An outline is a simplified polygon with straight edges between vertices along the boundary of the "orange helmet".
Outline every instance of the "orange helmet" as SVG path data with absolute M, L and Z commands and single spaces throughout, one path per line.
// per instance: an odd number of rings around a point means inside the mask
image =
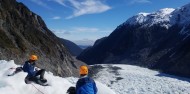
M 34 61 L 38 60 L 38 57 L 35 55 L 31 55 L 30 58 L 30 60 L 36 60 Z
M 88 67 L 84 65 L 82 66 L 80 66 L 80 75 L 87 75 L 88 73 Z

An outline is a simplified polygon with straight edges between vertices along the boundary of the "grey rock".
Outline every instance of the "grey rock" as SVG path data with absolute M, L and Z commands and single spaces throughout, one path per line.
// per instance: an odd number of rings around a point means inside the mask
M 54 75 L 58 75 L 63 77 L 68 76 L 78 76 L 78 68 L 80 65 L 84 65 L 84 63 L 73 58 L 69 52 L 65 47 L 60 41 L 58 37 L 56 36 L 49 30 L 44 22 L 41 17 L 34 13 L 29 10 L 24 4 L 16 2 L 16 0 L 0 0 L 0 32 L 0 59 L 3 60 L 15 60 L 15 63 L 20 64 L 24 64 L 24 62 L 28 59 L 30 55 L 35 54 L 39 56 L 39 60 L 37 62 L 37 66 L 41 68 L 45 68 L 48 71 L 50 71 L 54 73 Z

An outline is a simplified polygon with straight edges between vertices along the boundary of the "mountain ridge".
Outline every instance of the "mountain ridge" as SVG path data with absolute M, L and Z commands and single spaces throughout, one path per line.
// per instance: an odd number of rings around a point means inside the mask
M 60 40 L 66 47 L 73 56 L 77 56 L 81 53 L 83 49 L 81 48 L 73 42 L 69 40 L 61 38 L 60 39 Z
M 182 76 L 189 77 L 190 73 L 189 71 L 190 65 L 188 61 L 190 60 L 190 50 L 188 49 L 190 41 L 190 22 L 189 15 L 190 11 L 189 10 L 190 4 L 188 4 L 176 10 L 170 9 L 164 14 L 166 10 L 163 10 L 147 14 L 139 14 L 130 18 L 122 24 L 117 27 L 107 38 L 102 41 L 97 45 L 93 46 L 90 48 L 83 51 L 77 58 L 82 61 L 86 62 L 88 64 L 115 64 L 120 63 L 136 65 L 150 68 L 159 70 L 165 72 Z M 143 19 L 138 20 L 139 17 Z
M 78 66 L 83 64 L 85 63 L 83 63 L 72 58 L 72 57 L 68 51 L 60 41 L 59 41 L 58 37 L 49 30 L 46 25 L 42 18 L 38 15 L 29 10 L 23 3 L 19 3 L 15 0 L 0 0 L 0 37 L 1 35 L 0 42 L 0 59 L 5 60 L 14 60 L 18 64 L 24 64 L 24 62 L 28 59 L 30 55 L 35 54 L 40 58 L 37 62 L 37 66 L 45 69 L 52 72 L 56 75 L 63 76 L 68 76 L 73 75 L 77 76 Z

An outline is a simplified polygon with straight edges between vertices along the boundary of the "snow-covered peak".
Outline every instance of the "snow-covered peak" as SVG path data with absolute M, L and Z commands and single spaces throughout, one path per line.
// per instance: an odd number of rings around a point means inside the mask
M 128 20 L 127 20 L 125 24 L 129 24 L 134 25 L 138 24 L 146 26 L 151 26 L 155 24 L 165 23 L 162 25 L 166 24 L 166 26 L 169 22 L 171 15 L 171 13 L 176 9 L 170 8 L 163 8 L 165 9 L 161 9 L 155 12 L 151 13 L 140 13 L 135 16 L 134 16 Z
M 176 9 L 171 8 L 166 8 L 162 9 L 158 10 L 160 11 L 158 11 L 154 13 L 160 15 L 165 16 L 170 14 Z
M 176 9 L 171 8 L 167 8 L 161 9 L 155 12 L 151 13 L 140 13 L 128 19 L 124 24 L 137 25 L 147 26 L 151 26 L 157 24 L 158 24 L 164 27 L 169 28 L 171 26 L 176 24 L 181 25 L 185 25 L 189 23 L 190 23 L 190 3 L 188 4 Z

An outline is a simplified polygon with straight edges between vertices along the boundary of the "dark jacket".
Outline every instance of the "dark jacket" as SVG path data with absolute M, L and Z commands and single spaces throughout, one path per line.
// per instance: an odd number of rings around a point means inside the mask
M 30 77 L 34 77 L 35 76 L 37 71 L 35 71 L 35 61 L 32 65 L 29 61 L 26 61 L 23 67 L 23 71 L 28 73 L 29 78 Z
M 97 89 L 96 84 L 93 79 L 92 79 L 89 77 L 85 77 L 83 78 L 82 78 L 77 81 L 76 88 L 76 94 L 97 94 Z

